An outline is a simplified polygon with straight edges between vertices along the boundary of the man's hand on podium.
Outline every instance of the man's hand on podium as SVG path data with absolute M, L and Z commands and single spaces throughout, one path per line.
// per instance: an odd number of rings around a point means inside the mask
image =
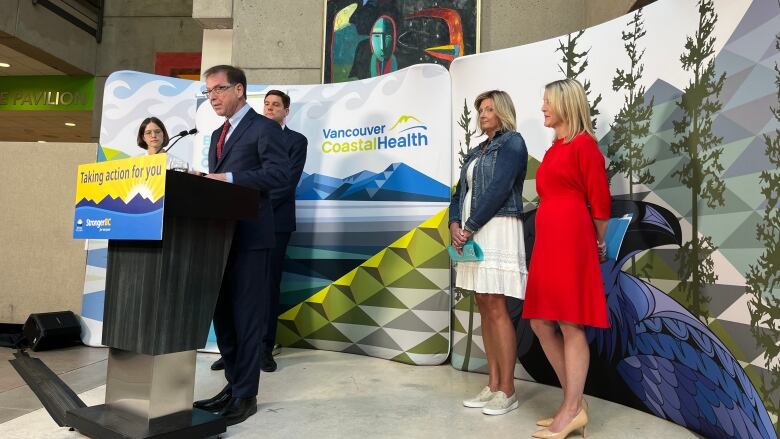
M 221 181 L 227 181 L 226 175 L 223 173 L 219 173 L 213 174 L 215 173 L 210 173 L 204 176 L 207 178 L 213 179 Z

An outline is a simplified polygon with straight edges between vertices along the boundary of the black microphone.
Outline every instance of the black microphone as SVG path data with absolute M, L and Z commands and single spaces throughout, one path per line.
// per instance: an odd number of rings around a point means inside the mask
M 197 133 L 199 131 L 195 128 L 193 128 L 189 130 L 184 130 L 172 137 L 172 139 L 175 138 L 177 139 L 166 148 L 161 148 L 158 152 L 162 151 L 163 152 L 167 153 L 177 142 L 188 135 L 192 135 Z

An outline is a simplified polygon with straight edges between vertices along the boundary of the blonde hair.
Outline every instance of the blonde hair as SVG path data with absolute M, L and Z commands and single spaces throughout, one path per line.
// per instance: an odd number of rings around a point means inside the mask
M 592 126 L 589 106 L 584 88 L 581 83 L 573 79 L 564 79 L 548 83 L 545 88 L 548 104 L 552 110 L 568 127 L 568 131 L 565 135 L 564 143 L 569 143 L 577 134 L 585 132 L 595 139 L 595 135 Z
M 489 90 L 478 95 L 474 102 L 474 106 L 479 114 L 479 108 L 482 102 L 487 99 L 492 99 L 495 112 L 499 120 L 499 130 L 503 130 L 516 131 L 516 112 L 511 98 L 506 92 L 499 90 Z M 480 126 L 480 135 L 485 134 Z

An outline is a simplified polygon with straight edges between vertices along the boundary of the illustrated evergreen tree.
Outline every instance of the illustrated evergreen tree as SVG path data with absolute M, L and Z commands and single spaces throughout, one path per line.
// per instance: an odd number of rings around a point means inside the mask
M 597 107 L 602 99 L 601 93 L 594 99 L 590 99 L 591 87 L 591 82 L 587 79 L 580 79 L 580 75 L 584 73 L 588 65 L 588 61 L 587 56 L 590 49 L 583 52 L 577 52 L 577 42 L 584 33 L 584 30 L 580 30 L 573 37 L 572 34 L 567 35 L 566 44 L 562 40 L 558 40 L 559 46 L 555 52 L 561 52 L 563 65 L 558 66 L 560 71 L 565 74 L 566 78 L 579 80 L 583 85 L 590 104 L 590 111 L 592 118 L 593 129 L 596 130 L 596 116 L 600 114 Z
M 766 147 L 765 151 L 769 164 L 768 169 L 761 172 L 759 179 L 761 192 L 766 199 L 762 220 L 756 227 L 756 238 L 765 245 L 765 249 L 755 264 L 750 265 L 746 274 L 747 291 L 750 297 L 748 305 L 751 317 L 751 330 L 758 345 L 764 352 L 764 364 L 769 373 L 769 379 L 763 382 L 763 400 L 768 411 L 774 415 L 776 429 L 780 428 L 780 370 L 780 364 L 776 361 L 780 354 L 780 346 L 777 342 L 780 331 L 780 213 L 778 209 L 780 202 L 780 129 L 775 129 L 774 133 L 763 135 Z M 776 121 L 780 123 L 780 67 L 775 63 L 775 81 L 778 101 L 777 106 L 770 109 Z M 776 36 L 775 46 L 780 52 L 780 36 Z
M 653 183 L 655 179 L 648 167 L 656 161 L 644 155 L 645 138 L 649 135 L 650 121 L 652 117 L 654 98 L 649 104 L 645 104 L 645 87 L 639 85 L 645 66 L 641 62 L 645 49 L 638 50 L 638 42 L 646 33 L 643 26 L 642 12 L 640 8 L 628 24 L 628 29 L 621 32 L 622 38 L 629 60 L 628 70 L 618 68 L 612 82 L 612 90 L 617 91 L 625 91 L 624 103 L 611 126 L 612 139 L 607 148 L 607 155 L 610 160 L 607 171 L 608 175 L 623 174 L 627 179 L 630 199 L 634 199 L 634 189 L 636 185 Z M 636 274 L 635 261 L 632 256 L 631 273 Z
M 720 175 L 724 169 L 720 162 L 722 137 L 715 136 L 712 129 L 713 115 L 723 107 L 718 99 L 725 80 L 725 73 L 718 76 L 715 70 L 713 31 L 718 18 L 714 10 L 713 0 L 699 0 L 698 5 L 699 18 L 698 27 L 693 37 L 687 37 L 684 53 L 680 57 L 683 69 L 693 73 L 693 78 L 686 87 L 677 105 L 683 111 L 682 119 L 673 122 L 674 132 L 678 140 L 671 144 L 671 151 L 683 157 L 682 166 L 671 174 L 690 190 L 691 208 L 690 217 L 692 238 L 677 251 L 676 259 L 679 263 L 680 288 L 684 291 L 691 312 L 707 324 L 709 299 L 703 292 L 703 287 L 717 281 L 712 254 L 717 249 L 710 236 L 700 235 L 699 218 L 702 203 L 711 208 L 724 205 L 725 184 Z
M 473 334 L 474 316 L 476 305 L 473 292 L 456 287 L 453 289 L 456 304 L 462 300 L 468 300 L 468 323 L 466 329 L 466 339 L 465 343 L 466 349 L 464 353 L 464 361 L 460 369 L 465 371 L 469 370 Z M 467 154 L 470 148 L 471 137 L 476 133 L 476 129 L 471 129 L 472 113 L 469 108 L 467 100 L 464 97 L 463 111 L 458 121 L 458 125 L 464 132 L 464 140 L 459 142 L 458 160 L 460 169 L 463 165 Z
M 471 113 L 466 100 L 464 97 L 463 113 L 457 123 L 464 131 L 464 140 L 462 143 L 459 139 L 459 145 L 460 147 L 458 152 L 459 158 L 459 165 L 462 166 L 469 149 L 472 136 L 477 132 L 471 129 Z

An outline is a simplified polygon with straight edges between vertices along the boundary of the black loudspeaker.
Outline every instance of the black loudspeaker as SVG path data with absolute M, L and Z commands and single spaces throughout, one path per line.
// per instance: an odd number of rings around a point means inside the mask
M 23 334 L 27 343 L 33 351 L 37 351 L 54 349 L 76 345 L 81 343 L 81 327 L 78 319 L 72 311 L 61 311 L 59 312 L 39 313 L 31 314 L 25 323 L 23 329 Z

